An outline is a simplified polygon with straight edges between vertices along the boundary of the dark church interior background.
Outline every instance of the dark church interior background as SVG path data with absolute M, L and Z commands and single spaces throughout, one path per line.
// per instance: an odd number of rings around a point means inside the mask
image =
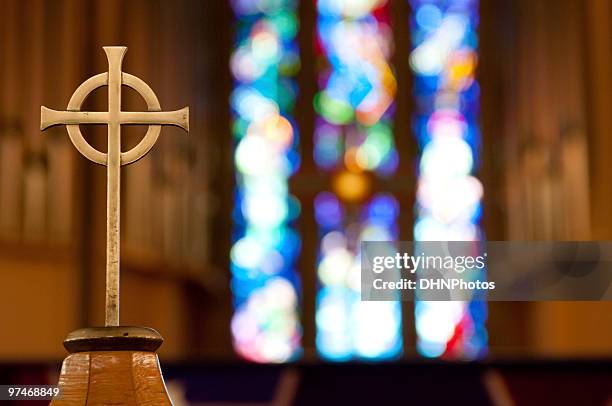
M 165 110 L 191 106 L 190 136 L 166 128 L 150 156 L 124 171 L 122 185 L 122 324 L 152 326 L 165 337 L 159 356 L 174 402 L 266 402 L 288 396 L 313 402 L 327 395 L 331 379 L 349 388 L 376 375 L 383 386 L 405 378 L 405 385 L 427 385 L 424 376 L 452 381 L 464 398 L 487 403 L 496 387 L 519 403 L 525 394 L 571 400 L 572 388 L 588 388 L 594 404 L 611 397 L 612 307 L 608 302 L 361 302 L 359 294 L 359 247 L 362 240 L 612 240 L 612 138 L 612 3 L 607 0 L 301 0 L 164 1 L 150 0 L 0 0 L 0 333 L 0 383 L 54 382 L 65 353 L 61 344 L 68 331 L 104 323 L 105 171 L 76 154 L 62 126 L 40 133 L 38 120 L 40 105 L 65 106 L 78 83 L 106 67 L 102 45 L 127 45 L 126 71 L 136 73 L 155 90 Z M 81 128 L 91 144 L 104 151 L 105 128 Z M 87 110 L 104 110 L 107 96 L 102 88 L 86 101 Z M 146 107 L 136 93 L 125 90 L 124 109 L 137 111 Z M 144 128 L 124 129 L 123 150 L 138 143 Z

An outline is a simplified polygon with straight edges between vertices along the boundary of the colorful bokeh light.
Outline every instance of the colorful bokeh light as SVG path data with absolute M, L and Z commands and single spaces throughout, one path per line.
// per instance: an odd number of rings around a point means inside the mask
M 379 360 L 396 358 L 402 353 L 401 310 L 400 302 L 361 302 L 360 297 L 360 246 L 362 241 L 394 241 L 398 238 L 397 218 L 399 209 L 397 201 L 392 195 L 375 192 L 372 186 L 373 177 L 390 176 L 397 170 L 398 158 L 391 127 L 396 89 L 396 82 L 389 60 L 393 45 L 389 23 L 388 4 L 380 0 L 318 0 L 317 44 L 320 66 L 319 89 L 313 104 L 317 114 L 314 136 L 314 159 L 320 171 L 332 177 L 331 190 L 319 193 L 314 200 L 315 216 L 319 230 L 320 240 L 317 271 L 319 286 L 316 302 L 316 344 L 319 354 L 326 359 L 340 361 L 355 359 Z
M 300 165 L 297 150 L 297 131 L 291 115 L 297 92 L 294 77 L 299 69 L 299 55 L 296 43 L 297 28 L 296 2 L 289 0 L 233 0 L 232 5 L 238 21 L 235 49 L 229 62 L 234 79 L 234 88 L 231 99 L 235 148 L 236 188 L 235 195 L 233 245 L 231 252 L 232 289 L 235 307 L 232 323 L 232 336 L 236 351 L 246 359 L 258 362 L 284 362 L 297 358 L 301 352 L 301 327 L 299 319 L 299 280 L 295 267 L 295 262 L 300 250 L 300 240 L 292 226 L 292 221 L 299 215 L 300 207 L 288 190 L 288 180 Z
M 480 140 L 478 121 L 479 105 L 479 88 L 475 76 L 478 42 L 476 29 L 478 24 L 478 0 L 409 0 L 413 11 L 411 21 L 413 47 L 410 57 L 410 65 L 414 73 L 414 86 L 417 110 L 414 122 L 414 130 L 421 150 L 417 196 L 417 219 L 414 228 L 414 240 L 419 241 L 474 241 L 473 249 L 478 250 L 483 236 L 479 223 L 483 186 L 475 176 Z M 487 311 L 485 301 L 476 300 L 469 302 L 417 302 L 415 308 L 415 323 L 418 340 L 417 349 L 423 356 L 471 359 L 482 357 L 487 351 L 487 332 L 485 326 Z

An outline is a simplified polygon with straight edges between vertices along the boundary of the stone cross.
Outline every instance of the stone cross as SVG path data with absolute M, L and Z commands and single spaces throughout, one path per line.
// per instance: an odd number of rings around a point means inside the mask
M 73 144 L 82 155 L 94 162 L 107 167 L 107 239 L 106 262 L 106 303 L 105 326 L 119 326 L 119 289 L 120 285 L 119 268 L 120 246 L 120 167 L 135 162 L 148 153 L 155 143 L 160 133 L 162 125 L 178 126 L 189 132 L 189 107 L 174 111 L 162 111 L 156 95 L 146 83 L 137 77 L 122 71 L 122 61 L 128 47 L 103 47 L 108 60 L 108 71 L 89 78 L 78 87 L 72 96 L 65 111 L 57 111 L 41 106 L 41 131 L 56 125 L 66 125 L 68 134 Z M 79 128 L 79 124 L 106 124 L 108 128 L 108 153 L 101 153 L 86 142 Z M 148 112 L 129 112 L 121 111 L 121 85 L 129 86 L 141 95 L 147 103 Z M 121 152 L 121 125 L 139 125 L 148 125 L 148 129 L 144 137 L 137 146 L 126 152 Z M 96 89 L 103 86 L 108 86 L 108 111 L 98 112 L 80 111 L 80 107 L 88 95 Z

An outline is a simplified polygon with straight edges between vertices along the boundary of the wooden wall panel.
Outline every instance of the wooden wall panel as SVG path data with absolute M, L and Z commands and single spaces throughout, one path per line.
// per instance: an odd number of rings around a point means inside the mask
M 166 111 L 191 106 L 191 134 L 165 127 L 151 155 L 122 171 L 122 255 L 123 322 L 133 324 L 145 324 L 158 329 L 168 339 L 161 352 L 172 357 L 183 357 L 191 351 L 197 335 L 186 315 L 205 319 L 209 309 L 201 306 L 209 291 L 208 279 L 223 279 L 226 269 L 209 267 L 210 197 L 208 176 L 210 151 L 206 147 L 209 130 L 208 116 L 214 95 L 203 94 L 204 83 L 209 83 L 211 73 L 205 65 L 216 59 L 209 55 L 205 45 L 214 39 L 203 36 L 228 28 L 223 21 L 205 17 L 220 26 L 212 30 L 200 23 L 209 8 L 199 1 L 183 0 L 176 2 L 137 0 L 127 2 L 119 0 L 3 0 L 0 4 L 0 222 L 0 275 L 12 291 L 0 297 L 0 308 L 16 310 L 10 315 L 0 314 L 11 326 L 0 334 L 0 360 L 12 353 L 24 358 L 60 358 L 64 352 L 60 342 L 70 330 L 88 325 L 99 325 L 103 322 L 105 257 L 106 169 L 87 161 L 73 148 L 63 127 L 53 128 L 43 134 L 39 129 L 40 105 L 63 110 L 76 87 L 90 76 L 104 71 L 107 65 L 102 45 L 126 45 L 129 49 L 124 62 L 125 70 L 149 83 Z M 102 126 L 81 126 L 85 137 L 96 149 L 106 150 L 106 127 Z M 107 109 L 106 90 L 100 89 L 86 100 L 84 108 L 101 111 Z M 125 130 L 123 149 L 133 146 L 145 132 L 144 127 Z M 125 97 L 123 109 L 141 110 L 146 107 L 138 95 L 130 94 Z M 19 341 L 24 334 L 30 338 Z
M 611 66 L 610 3 L 606 1 L 559 0 L 552 8 L 549 2 L 518 1 L 498 2 L 504 6 L 497 11 L 498 26 L 487 32 L 496 36 L 488 41 L 491 48 L 497 40 L 504 51 L 499 53 L 501 66 L 497 66 L 499 89 L 483 86 L 483 97 L 503 99 L 498 107 L 502 113 L 499 122 L 491 121 L 491 104 L 484 103 L 485 143 L 502 144 L 497 160 L 503 162 L 503 193 L 505 200 L 500 211 L 505 215 L 505 230 L 495 230 L 496 235 L 509 240 L 570 240 L 609 239 L 612 234 L 612 194 L 608 179 L 612 169 L 609 157 L 611 123 L 609 111 L 611 90 L 610 79 Z M 609 303 L 544 302 L 540 303 L 511 304 L 521 316 L 523 333 L 522 344 L 513 352 L 547 356 L 596 356 L 609 354 L 612 349 L 611 307 Z M 507 314 L 497 318 L 495 311 L 500 305 L 491 305 L 490 316 L 496 327 L 490 331 L 492 342 L 516 321 Z M 488 60 L 480 62 L 486 72 Z M 487 191 L 496 185 L 490 182 Z

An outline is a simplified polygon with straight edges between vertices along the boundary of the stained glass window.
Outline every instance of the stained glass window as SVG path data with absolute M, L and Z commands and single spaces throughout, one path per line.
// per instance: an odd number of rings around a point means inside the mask
M 389 59 L 393 47 L 387 1 L 335 0 L 318 0 L 317 5 L 317 38 L 318 60 L 320 64 L 319 89 L 314 101 L 314 107 L 317 113 L 314 135 L 314 159 L 320 171 L 331 178 L 329 188 L 320 192 L 314 200 L 315 215 L 319 230 L 319 257 L 317 267 L 319 286 L 316 303 L 316 346 L 320 355 L 329 360 L 367 359 L 387 359 L 399 356 L 402 350 L 401 307 L 399 302 L 361 302 L 360 297 L 360 241 L 392 241 L 398 238 L 398 201 L 390 194 L 373 190 L 373 179 L 392 175 L 397 169 L 398 158 L 391 126 L 393 117 L 396 81 Z
M 261 362 L 284 362 L 298 357 L 301 352 L 301 328 L 299 320 L 300 287 L 295 262 L 300 249 L 300 239 L 292 225 L 300 210 L 299 204 L 288 192 L 288 180 L 299 166 L 297 127 L 292 116 L 297 90 L 294 78 L 299 68 L 299 54 L 296 42 L 297 22 L 295 1 L 235 0 L 232 5 L 238 21 L 235 50 L 231 58 L 231 69 L 234 79 L 234 88 L 231 98 L 235 152 L 236 187 L 235 194 L 233 242 L 231 253 L 232 290 L 236 307 L 231 326 L 235 350 L 246 359 Z
M 398 212 L 409 209 L 413 202 L 401 201 L 381 184 L 381 180 L 396 180 L 400 153 L 411 161 L 415 158 L 397 150 L 394 137 L 410 137 L 410 134 L 393 134 L 397 83 L 391 60 L 394 48 L 388 0 L 318 0 L 313 3 L 316 8 L 315 62 L 318 88 L 313 101 L 315 120 L 312 138 L 312 157 L 318 177 L 324 181 L 314 197 L 313 206 L 318 236 L 317 253 L 315 269 L 305 269 L 301 272 L 316 272 L 317 293 L 315 303 L 316 349 L 322 358 L 335 361 L 396 359 L 403 351 L 401 303 L 360 301 L 360 245 L 362 241 L 387 241 L 391 250 L 399 237 Z M 232 286 L 235 304 L 232 330 L 236 351 L 247 359 L 263 362 L 282 362 L 298 358 L 301 353 L 300 298 L 301 290 L 296 264 L 302 244 L 293 223 L 300 214 L 300 204 L 289 192 L 288 183 L 299 167 L 297 127 L 293 115 L 297 95 L 296 76 L 300 63 L 296 42 L 297 26 L 297 0 L 234 0 L 232 4 L 237 18 L 236 47 L 230 62 L 235 84 L 232 98 L 236 178 L 233 246 L 231 252 Z M 476 177 L 480 139 L 478 122 L 479 88 L 475 76 L 477 53 L 478 0 L 409 0 L 413 10 L 410 19 L 412 48 L 398 56 L 409 59 L 413 75 L 414 110 L 413 131 L 418 143 L 415 241 L 444 240 L 478 241 L 484 239 L 479 224 L 483 186 Z M 415 315 L 418 351 L 425 356 L 475 358 L 487 352 L 486 305 L 476 300 L 469 302 L 416 302 Z
M 474 76 L 478 59 L 478 0 L 409 0 L 412 6 L 411 29 L 413 47 L 410 57 L 410 65 L 414 74 L 414 95 L 417 100 L 413 126 L 420 149 L 416 208 L 417 217 L 414 227 L 414 241 L 478 241 L 484 237 L 479 224 L 483 186 L 475 176 L 480 144 L 478 119 L 479 107 L 479 86 Z M 482 356 L 487 349 L 487 333 L 485 328 L 486 302 L 475 300 L 471 302 L 417 302 L 415 308 L 415 323 L 418 340 L 416 349 L 426 357 L 475 358 Z

